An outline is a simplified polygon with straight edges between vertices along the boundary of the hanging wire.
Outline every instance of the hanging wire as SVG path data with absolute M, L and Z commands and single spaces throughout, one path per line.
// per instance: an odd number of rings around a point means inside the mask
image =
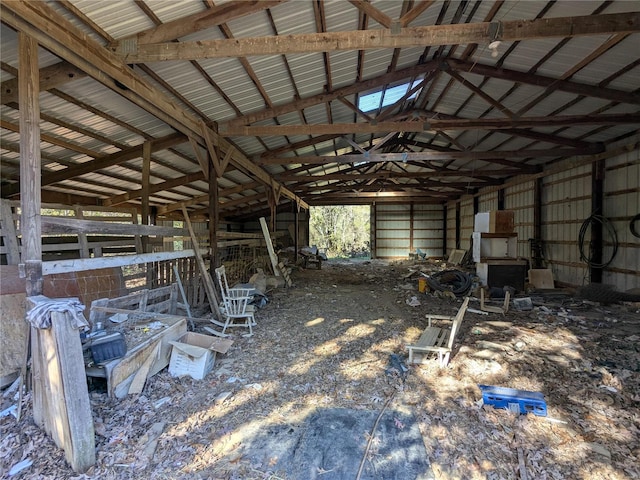
M 592 214 L 591 216 L 585 219 L 581 226 L 578 237 L 578 245 L 580 253 L 580 259 L 586 263 L 590 268 L 604 268 L 611 264 L 617 253 L 619 244 L 615 229 L 612 223 L 604 216 Z M 592 224 L 601 224 L 607 231 L 612 241 L 613 249 L 610 258 L 605 262 L 594 262 L 592 256 L 587 256 L 584 251 L 584 244 L 586 233 Z

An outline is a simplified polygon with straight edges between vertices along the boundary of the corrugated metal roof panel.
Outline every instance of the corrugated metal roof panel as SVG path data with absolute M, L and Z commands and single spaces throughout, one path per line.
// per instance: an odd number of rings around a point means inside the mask
M 302 98 L 309 97 L 318 94 L 323 93 L 326 82 L 323 59 L 321 53 L 312 53 L 308 54 L 290 54 L 286 56 L 289 63 L 294 78 L 299 91 Z
M 341 51 L 339 52 L 330 52 L 329 59 L 330 62 L 333 87 L 335 89 L 353 84 L 357 77 L 357 67 L 358 51 Z
M 121 38 L 155 26 L 153 23 L 135 3 L 134 1 L 100 2 L 93 0 L 76 0 L 72 4 L 115 39 Z M 79 22 L 77 18 L 57 2 L 47 2 L 51 7 L 55 9 L 75 25 L 83 28 L 84 24 Z M 95 33 L 91 32 L 92 36 L 102 42 L 105 42 L 102 38 L 95 35 Z
M 247 59 L 267 94 L 271 102 L 275 105 L 287 103 L 295 97 L 295 92 L 289 76 L 282 56 L 271 57 L 254 56 Z
M 82 78 L 58 87 L 62 91 L 91 106 L 135 127 L 154 137 L 159 137 L 167 135 L 174 132 L 174 130 L 158 119 L 132 103 L 124 97 L 107 88 L 102 86 L 90 78 Z
M 597 84 L 635 60 L 629 56 L 629 51 L 634 51 L 640 43 L 640 34 L 629 35 L 629 36 L 609 50 L 603 55 L 589 63 L 589 64 L 572 76 L 572 80 L 588 84 Z M 613 88 L 617 88 L 626 91 L 632 91 L 640 87 L 640 82 L 638 79 L 638 69 L 634 72 L 628 72 L 621 78 L 606 86 Z

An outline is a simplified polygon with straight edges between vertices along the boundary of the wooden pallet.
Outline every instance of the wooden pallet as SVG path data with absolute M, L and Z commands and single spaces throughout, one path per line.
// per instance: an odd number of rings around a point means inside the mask
M 292 282 L 291 278 L 290 273 L 291 270 L 285 266 L 283 262 L 279 262 L 278 264 L 278 268 L 280 272 L 285 280 L 285 283 L 287 287 L 288 287 L 292 286 Z

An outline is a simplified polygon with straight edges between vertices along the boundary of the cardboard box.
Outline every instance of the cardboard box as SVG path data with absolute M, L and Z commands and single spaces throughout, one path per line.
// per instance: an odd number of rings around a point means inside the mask
M 175 341 L 171 341 L 172 349 L 169 367 L 169 373 L 173 376 L 177 376 L 188 375 L 195 379 L 200 380 L 204 378 L 213 368 L 217 353 L 226 353 L 230 347 L 233 341 L 229 339 L 216 337 L 190 332 L 188 332 Z
M 474 230 L 475 232 L 488 233 L 514 233 L 514 210 L 494 210 L 494 211 L 479 213 L 475 214 Z

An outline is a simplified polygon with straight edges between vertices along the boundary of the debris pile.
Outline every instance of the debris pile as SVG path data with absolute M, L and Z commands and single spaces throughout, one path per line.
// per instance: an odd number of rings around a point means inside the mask
M 402 435 L 408 418 L 416 420 L 434 479 L 567 478 L 620 480 L 640 477 L 640 375 L 638 304 L 602 305 L 564 295 L 549 296 L 530 294 L 532 308 L 485 315 L 465 314 L 448 368 L 440 369 L 436 361 L 418 366 L 405 366 L 406 345 L 417 340 L 426 325 L 426 314 L 454 315 L 462 300 L 418 292 L 418 272 L 430 273 L 448 269 L 443 262 L 326 262 L 321 270 L 295 271 L 295 288 L 275 290 L 262 310 L 254 337 L 235 336 L 233 344 L 204 380 L 170 376 L 166 370 L 149 379 L 141 394 L 115 400 L 96 384 L 90 396 L 96 434 L 97 463 L 82 479 L 186 478 L 279 479 L 296 480 L 296 476 L 287 472 L 277 458 L 251 448 L 271 432 L 298 432 L 316 412 L 335 409 L 359 410 L 375 420 L 381 412 L 407 411 L 409 416 L 394 415 L 385 431 L 387 435 Z M 29 395 L 19 424 L 10 413 L 0 419 L 0 476 L 6 477 L 11 469 L 23 468 L 14 478 L 29 479 L 77 478 L 65 463 L 64 455 L 33 422 Z M 479 385 L 502 386 L 544 394 L 548 416 L 522 415 L 483 404 Z M 386 446 L 385 437 L 368 426 L 353 429 L 353 438 L 371 445 L 364 461 L 365 469 L 375 465 Z M 319 463 L 318 478 L 336 478 L 340 471 Z M 15 403 L 14 392 L 3 398 L 2 412 Z M 407 297 L 416 296 L 421 305 L 407 306 Z

